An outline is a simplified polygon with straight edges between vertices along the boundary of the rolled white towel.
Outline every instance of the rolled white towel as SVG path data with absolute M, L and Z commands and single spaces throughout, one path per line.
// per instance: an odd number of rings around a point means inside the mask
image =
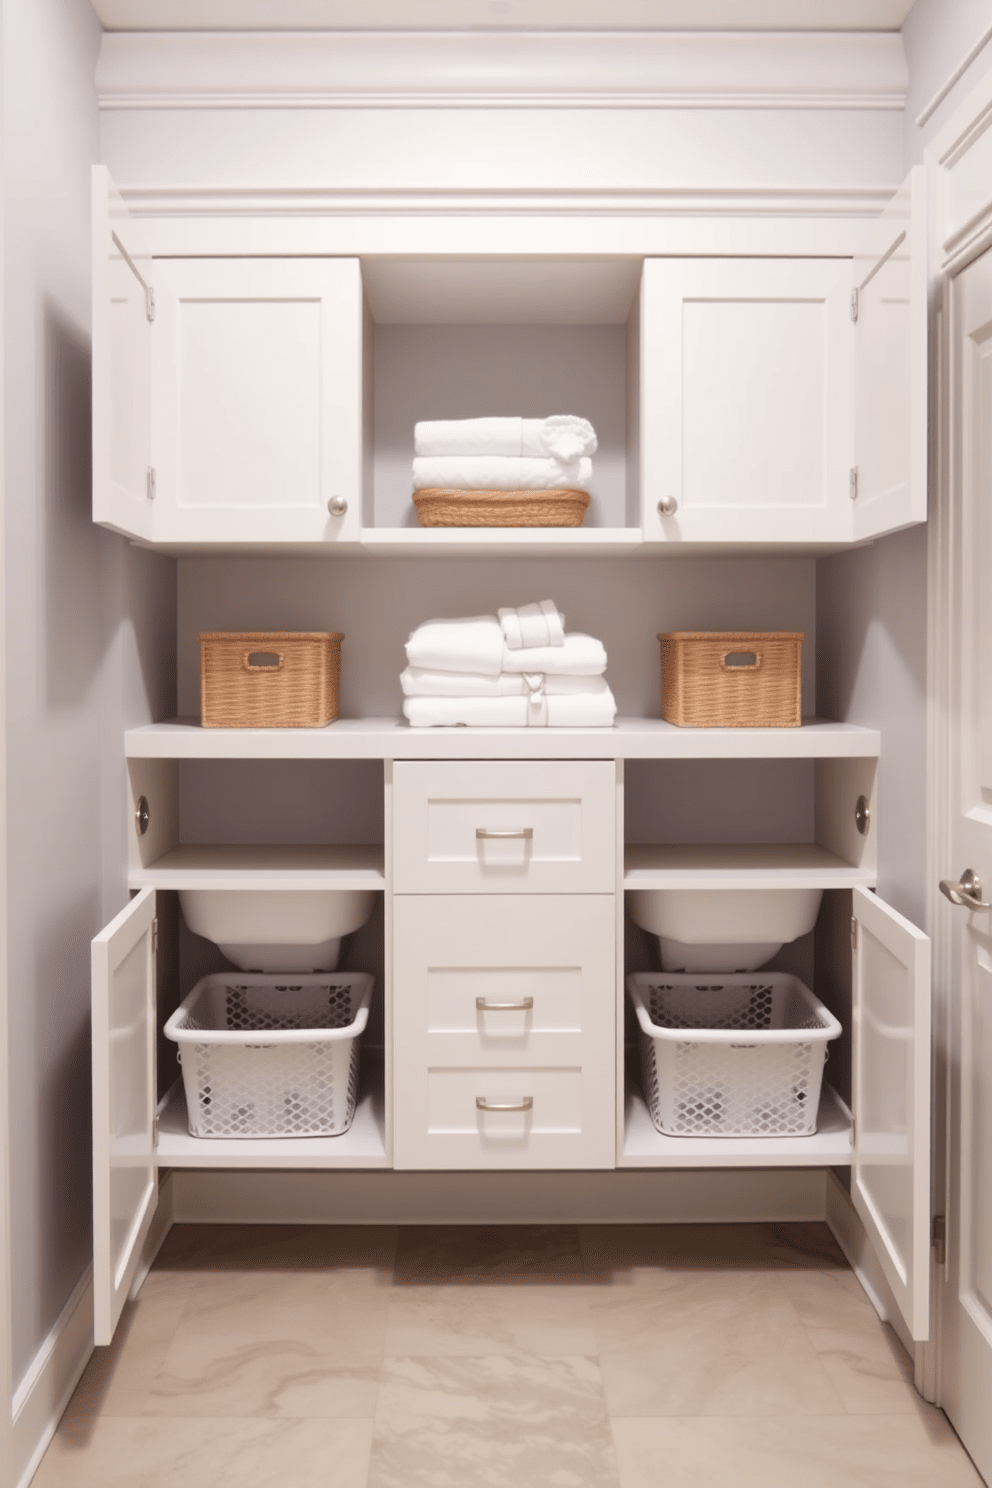
M 407 660 L 411 667 L 435 671 L 475 673 L 494 678 L 501 672 L 505 645 L 502 628 L 495 616 L 481 616 L 464 619 L 444 619 L 428 621 L 415 629 L 406 643 Z
M 548 645 L 561 646 L 564 642 L 564 619 L 551 599 L 514 608 L 502 608 L 497 612 L 507 645 L 514 650 Z
M 500 727 L 612 727 L 616 714 L 616 703 L 608 687 L 602 695 L 545 695 L 532 699 L 528 697 L 406 697 L 403 706 L 404 714 L 413 727 L 449 726 Z
M 421 421 L 415 424 L 414 434 L 415 454 L 419 456 L 488 455 L 550 457 L 568 463 L 596 452 L 597 446 L 596 434 L 589 420 L 572 415 L 553 415 L 545 419 L 524 419 L 516 417 L 490 417 L 456 420 Z
M 603 695 L 609 688 L 603 675 L 549 675 L 538 673 L 501 673 L 496 677 L 461 672 L 425 670 L 408 666 L 400 675 L 401 688 L 405 697 L 478 697 L 482 698 L 521 697 L 543 690 L 547 695 Z
M 531 647 L 514 650 L 505 645 L 501 665 L 498 670 L 517 673 L 543 673 L 547 675 L 589 676 L 600 675 L 606 670 L 607 655 L 601 641 L 580 633 L 566 634 L 562 646 Z
M 415 490 L 430 488 L 470 490 L 528 490 L 575 489 L 589 492 L 592 480 L 592 463 L 588 456 L 566 463 L 550 458 L 516 457 L 493 455 L 445 456 L 416 457 L 413 462 L 413 485 Z

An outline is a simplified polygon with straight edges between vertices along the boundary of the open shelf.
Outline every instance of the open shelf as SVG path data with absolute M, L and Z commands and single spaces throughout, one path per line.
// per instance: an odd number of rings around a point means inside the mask
M 383 1051 L 367 1049 L 362 1056 L 359 1098 L 351 1128 L 340 1136 L 319 1138 L 235 1139 L 196 1138 L 189 1134 L 185 1093 L 182 1078 L 172 1086 L 159 1108 L 157 1158 L 160 1168 L 272 1169 L 277 1168 L 387 1168 Z
M 628 845 L 625 849 L 624 889 L 695 889 L 699 890 L 801 888 L 843 889 L 857 885 L 874 886 L 876 876 L 873 868 L 853 866 L 817 843 L 786 844 L 676 845 Z
M 637 551 L 644 545 L 640 529 L 633 527 L 591 527 L 563 528 L 364 528 L 361 535 L 361 547 L 386 555 L 403 555 L 413 553 L 442 555 L 462 550 L 484 553 L 488 557 L 509 556 L 523 552 L 529 555 L 542 556 L 565 552 L 585 555 L 603 553 L 618 555 Z
M 810 1137 L 773 1137 L 751 1138 L 713 1137 L 672 1137 L 661 1134 L 654 1126 L 637 1080 L 631 1075 L 626 1084 L 623 1145 L 617 1165 L 660 1168 L 802 1167 L 850 1165 L 852 1158 L 852 1116 L 850 1110 L 825 1080 L 822 1086 L 816 1133 Z M 636 1054 L 628 1050 L 628 1059 L 636 1059 Z
M 384 850 L 381 845 L 314 846 L 310 845 L 218 845 L 190 844 L 177 846 L 147 867 L 133 867 L 129 873 L 129 889 L 226 889 L 281 890 L 290 889 L 381 890 L 385 888 Z
M 193 719 L 179 719 L 128 730 L 124 739 L 127 758 L 222 759 L 488 759 L 494 757 L 524 759 L 775 759 L 876 758 L 881 750 L 878 730 L 815 719 L 806 720 L 801 728 L 682 729 L 658 719 L 620 718 L 612 728 L 413 728 L 398 718 L 340 719 L 322 729 L 204 729 Z

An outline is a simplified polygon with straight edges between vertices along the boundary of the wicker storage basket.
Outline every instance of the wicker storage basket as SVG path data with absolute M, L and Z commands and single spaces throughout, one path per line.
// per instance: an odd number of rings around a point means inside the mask
M 275 727 L 323 727 L 338 715 L 341 633 L 316 632 L 226 633 L 201 632 L 201 722 L 204 727 L 256 728 Z
M 586 492 L 571 489 L 474 491 L 458 489 L 425 488 L 415 492 L 413 498 L 421 525 L 425 527 L 577 527 L 581 525 L 590 499 Z
M 801 632 L 684 632 L 660 634 L 662 675 L 662 716 L 667 722 L 686 727 L 799 727 L 801 722 Z

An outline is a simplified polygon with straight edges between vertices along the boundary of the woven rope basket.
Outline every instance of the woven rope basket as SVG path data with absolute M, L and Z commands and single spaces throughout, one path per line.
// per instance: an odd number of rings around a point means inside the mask
M 256 728 L 277 727 L 323 727 L 338 716 L 341 633 L 316 632 L 220 633 L 201 632 L 201 722 L 203 727 Z
M 459 489 L 425 488 L 415 492 L 413 498 L 421 525 L 425 527 L 577 527 L 581 525 L 590 499 L 586 492 L 570 489 L 554 489 L 535 491 L 505 490 L 472 491 Z
M 754 632 L 685 632 L 660 634 L 662 674 L 662 716 L 667 722 L 686 727 L 798 727 L 801 723 L 801 645 L 804 633 Z

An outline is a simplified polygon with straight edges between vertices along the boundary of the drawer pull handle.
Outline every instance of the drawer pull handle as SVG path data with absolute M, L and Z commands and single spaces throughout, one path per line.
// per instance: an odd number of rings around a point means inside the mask
M 490 1002 L 484 997 L 476 997 L 476 1007 L 478 1011 L 531 1011 L 534 1006 L 534 997 L 528 997 L 516 1002 Z
M 490 1102 L 483 1097 L 476 1096 L 476 1109 L 486 1112 L 499 1112 L 503 1113 L 526 1112 L 532 1110 L 534 1102 L 531 1096 L 523 1097 L 519 1102 L 503 1103 Z
M 513 829 L 489 829 L 481 827 L 476 827 L 476 838 L 482 840 L 533 840 L 533 827 L 528 827 Z

